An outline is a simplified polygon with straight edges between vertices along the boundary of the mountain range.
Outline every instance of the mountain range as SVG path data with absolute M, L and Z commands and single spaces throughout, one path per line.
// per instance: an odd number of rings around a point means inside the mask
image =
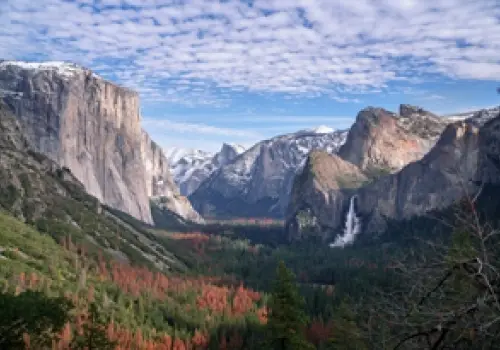
M 392 142 L 388 142 L 388 126 L 400 124 L 403 118 L 379 109 L 368 109 L 361 111 L 347 138 L 355 141 L 351 144 L 355 157 L 347 149 L 348 142 L 336 155 L 310 153 L 305 170 L 295 181 L 290 203 L 287 212 L 286 227 L 290 239 L 299 239 L 306 235 L 316 235 L 327 241 L 341 234 L 346 226 L 347 214 L 352 205 L 361 222 L 359 230 L 366 234 L 384 231 L 388 219 L 403 220 L 437 209 L 444 209 L 458 200 L 479 191 L 483 183 L 498 183 L 500 174 L 500 164 L 498 160 L 500 116 L 500 107 L 479 111 L 463 120 L 433 124 L 435 128 L 422 133 L 422 128 L 417 129 L 419 136 L 415 140 L 415 133 L 408 134 L 403 138 L 400 129 L 392 129 Z M 366 164 L 370 164 L 384 170 L 375 176 Z M 366 144 L 370 145 L 365 152 L 359 152 Z M 412 152 L 401 150 L 405 144 Z M 362 129 L 364 137 L 357 138 Z M 416 142 L 423 137 L 425 142 Z M 432 142 L 433 147 L 426 151 Z M 427 122 L 426 126 L 433 125 Z
M 421 108 L 402 104 L 398 114 L 380 108 L 370 107 L 363 110 L 358 114 L 356 121 L 349 130 L 334 130 L 323 126 L 317 128 L 279 136 L 258 143 L 243 153 L 237 158 L 213 172 L 189 197 L 195 209 L 204 216 L 218 216 L 243 217 L 247 216 L 285 218 L 294 180 L 302 170 L 309 153 L 314 150 L 322 150 L 329 154 L 336 154 L 344 160 L 357 166 L 369 178 L 397 171 L 409 163 L 423 157 L 433 146 L 446 126 L 454 120 L 466 118 L 466 116 L 440 117 Z
M 263 217 L 285 219 L 288 239 L 296 239 L 310 235 L 318 235 L 326 242 L 339 235 L 345 227 L 347 213 L 356 214 L 363 232 L 377 232 L 383 230 L 388 219 L 403 219 L 447 206 L 464 194 L 477 190 L 477 181 L 496 181 L 496 123 L 500 109 L 496 108 L 452 116 L 439 116 L 416 106 L 402 104 L 397 113 L 376 107 L 367 107 L 359 112 L 353 125 L 347 130 L 335 130 L 325 126 L 277 136 L 257 143 L 248 149 L 235 144 L 223 144 L 218 153 L 176 148 L 163 150 L 141 127 L 138 94 L 105 80 L 89 70 L 72 64 L 56 62 L 36 63 L 0 61 L 0 101 L 6 114 L 12 114 L 19 124 L 5 123 L 5 133 L 21 132 L 29 150 L 45 157 L 71 177 L 80 184 L 85 192 L 112 210 L 117 210 L 149 225 L 162 225 L 173 220 L 180 224 L 203 223 L 203 218 Z M 23 204 L 8 207 L 23 216 Z
M 224 143 L 220 151 L 214 154 L 200 150 L 177 148 L 165 149 L 167 159 L 170 165 L 170 171 L 176 184 L 179 186 L 181 194 L 187 196 L 193 193 L 199 186 L 206 179 L 216 170 L 222 166 L 227 164 L 239 155 L 245 151 L 244 147 L 240 145 Z
M 212 173 L 189 197 L 194 208 L 203 216 L 228 217 L 283 217 L 288 203 L 288 197 L 291 190 L 294 178 L 301 169 L 309 152 L 314 149 L 320 149 L 332 153 L 336 152 L 344 142 L 347 134 L 345 130 L 336 131 L 322 127 L 317 129 L 303 130 L 294 133 L 278 136 L 258 143 Z

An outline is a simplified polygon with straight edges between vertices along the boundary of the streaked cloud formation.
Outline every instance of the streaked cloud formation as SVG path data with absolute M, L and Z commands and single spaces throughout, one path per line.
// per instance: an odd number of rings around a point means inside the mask
M 354 0 L 100 0 L 2 0 L 0 4 L 0 59 L 65 60 L 85 65 L 107 78 L 139 91 L 144 103 L 162 103 L 165 109 L 172 105 L 223 110 L 236 103 L 235 96 L 245 99 L 248 94 L 279 97 L 281 101 L 327 98 L 335 104 L 362 104 L 366 93 L 390 94 L 403 91 L 401 86 L 424 101 L 437 101 L 445 98 L 438 93 L 429 93 L 414 86 L 442 80 L 500 81 L 500 3 L 496 0 Z M 200 123 L 196 127 L 187 121 L 163 121 L 170 124 L 167 129 L 197 130 L 222 136 L 231 129 Z M 240 137 L 247 137 L 249 132 L 244 130 Z
M 392 81 L 426 80 L 426 76 L 440 74 L 453 78 L 500 80 L 500 27 L 499 22 L 500 6 L 496 0 L 438 0 L 428 1 L 406 0 L 261 0 L 247 1 L 187 0 L 183 1 L 139 0 L 6 0 L 0 13 L 0 58 L 30 57 L 77 61 L 140 91 L 144 98 L 191 104 L 213 104 L 224 106 L 229 100 L 219 89 L 225 88 L 239 91 L 276 92 L 314 97 L 323 94 L 348 102 L 345 92 L 357 92 L 384 87 Z
M 177 122 L 166 119 L 151 119 L 145 118 L 142 122 L 144 127 L 148 127 L 158 129 L 165 129 L 171 132 L 194 134 L 208 135 L 229 136 L 247 138 L 257 138 L 261 136 L 257 133 L 250 131 L 227 128 L 217 127 L 195 123 L 185 123 Z

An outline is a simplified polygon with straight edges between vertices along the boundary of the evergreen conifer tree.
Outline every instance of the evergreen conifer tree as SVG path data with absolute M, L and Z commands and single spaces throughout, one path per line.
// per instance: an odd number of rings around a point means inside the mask
M 307 317 L 304 310 L 304 299 L 299 293 L 293 272 L 287 269 L 283 261 L 280 261 L 277 271 L 277 275 L 272 294 L 268 305 L 269 309 L 269 315 L 267 327 L 267 348 L 275 350 L 306 350 L 315 348 L 305 339 L 304 328 L 307 322 Z
M 343 300 L 335 312 L 333 319 L 334 330 L 333 331 L 333 335 L 330 339 L 328 349 L 333 350 L 341 349 L 344 350 L 363 350 L 368 349 L 363 340 L 361 331 L 356 322 L 355 315 L 345 300 Z

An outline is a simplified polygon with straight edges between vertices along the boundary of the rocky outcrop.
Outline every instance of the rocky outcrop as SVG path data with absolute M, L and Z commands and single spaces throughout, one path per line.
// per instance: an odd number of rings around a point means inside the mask
M 160 146 L 155 143 L 149 136 L 146 131 L 142 130 L 141 135 L 141 154 L 146 174 L 148 175 L 146 179 L 146 188 L 148 197 L 165 195 L 169 195 L 175 188 L 169 169 L 169 164 Z
M 368 181 L 367 177 L 353 164 L 345 161 L 336 155 L 332 155 L 322 151 L 312 151 L 309 155 L 303 170 L 295 179 L 290 198 L 290 205 L 287 210 L 289 217 L 287 221 L 287 231 L 290 238 L 300 238 L 305 234 L 309 235 L 312 233 L 318 235 L 323 239 L 327 238 L 321 226 L 337 226 L 342 220 L 344 197 L 344 192 L 339 192 L 340 189 L 356 189 Z
M 355 122 L 349 131 L 346 142 L 339 150 L 340 157 L 356 165 L 365 172 L 370 175 L 376 176 L 397 171 L 409 163 L 420 159 L 431 149 L 446 126 L 448 122 L 418 107 L 407 105 L 401 105 L 399 115 L 380 108 L 368 107 L 359 112 Z
M 189 198 L 195 209 L 204 216 L 235 217 L 283 217 L 285 213 L 295 176 L 302 168 L 310 151 L 316 149 L 323 150 L 334 154 L 345 140 L 346 132 L 342 131 L 324 132 L 324 128 L 317 130 L 303 130 L 296 133 L 278 136 L 258 143 L 228 163 L 212 173 Z
M 62 64 L 52 67 L 3 62 L 0 67 L 0 88 L 5 91 L 11 91 L 21 94 L 21 96 L 7 94 L 2 98 L 12 109 L 21 122 L 26 137 L 35 150 L 46 155 L 55 162 L 70 169 L 75 176 L 82 182 L 89 193 L 108 205 L 128 213 L 148 223 L 152 222 L 147 194 L 144 190 L 146 179 L 140 151 L 140 136 L 141 136 L 138 95 L 134 92 L 114 85 L 94 75 L 91 71 L 71 65 Z
M 160 146 L 155 143 L 143 129 L 142 133 L 141 146 L 142 156 L 146 173 L 146 181 L 147 193 L 150 198 L 152 209 L 155 213 L 153 220 L 156 216 L 155 224 L 160 219 L 161 213 L 170 217 L 178 217 L 182 220 L 199 223 L 204 222 L 202 218 L 192 207 L 187 198 L 181 195 L 177 186 L 173 181 L 168 160 Z M 171 211 L 174 215 L 170 215 L 167 211 Z
M 186 224 L 190 222 L 203 223 L 204 221 L 200 214 L 193 209 L 187 197 L 181 195 L 177 192 L 176 192 L 169 195 L 153 197 L 151 199 L 151 203 L 155 224 L 159 224 L 159 222 L 168 222 L 167 219 L 172 218 L 174 224 Z M 169 225 L 161 225 L 163 228 Z M 161 218 L 162 215 L 165 218 Z
M 139 100 L 137 93 L 106 81 L 89 70 L 70 64 L 54 62 L 50 63 L 0 62 L 0 97 L 10 108 L 14 112 L 23 128 L 25 137 L 35 150 L 45 155 L 61 166 L 67 167 L 84 186 L 87 192 L 109 206 L 127 213 L 147 223 L 152 223 L 149 195 L 153 195 L 155 191 L 162 193 L 176 190 L 171 182 L 161 186 L 161 177 L 168 175 L 168 164 L 163 163 L 158 147 L 146 139 L 140 125 Z
M 431 118 L 438 118 L 438 116 L 418 106 L 411 105 L 407 104 L 401 104 L 399 108 L 399 114 L 401 117 L 408 118 L 427 116 Z
M 448 125 L 433 148 L 422 159 L 410 163 L 397 172 L 380 177 L 356 189 L 342 189 L 330 191 L 330 201 L 326 203 L 317 200 L 309 202 L 309 209 L 312 216 L 320 218 L 323 212 L 330 215 L 324 219 L 316 221 L 316 227 L 321 228 L 321 236 L 326 239 L 332 239 L 334 235 L 341 233 L 345 219 L 345 214 L 351 197 L 356 195 L 356 214 L 362 218 L 362 230 L 363 234 L 379 232 L 384 230 L 388 218 L 399 220 L 422 214 L 428 211 L 447 207 L 459 199 L 478 190 L 481 181 L 493 182 L 500 180 L 500 172 L 498 151 L 500 143 L 500 110 L 480 111 L 471 118 Z M 294 209 L 306 201 L 303 197 L 299 202 L 290 205 L 288 222 L 292 223 L 296 216 Z M 300 238 L 303 234 L 298 234 L 293 230 L 288 230 L 292 238 Z
M 237 157 L 237 156 L 245 151 L 243 147 L 238 145 L 223 143 L 222 147 L 221 147 L 220 151 L 215 154 L 211 162 L 218 168 L 227 164 Z
M 190 197 L 193 207 L 204 215 L 255 216 L 284 217 L 289 201 L 289 196 L 295 175 L 300 172 L 310 150 L 326 150 L 329 154 L 337 153 L 343 159 L 355 165 L 370 178 L 376 178 L 385 174 L 394 173 L 409 163 L 422 158 L 433 146 L 449 121 L 441 118 L 418 107 L 401 104 L 399 114 L 392 113 L 381 108 L 370 107 L 360 111 L 354 124 L 348 132 L 333 130 L 323 127 L 317 129 L 300 131 L 296 133 L 277 137 L 259 143 L 228 164 L 212 174 Z

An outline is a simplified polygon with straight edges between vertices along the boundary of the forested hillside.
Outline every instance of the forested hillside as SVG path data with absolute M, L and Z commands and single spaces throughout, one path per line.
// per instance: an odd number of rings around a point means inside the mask
M 496 319 L 500 314 L 495 301 L 499 281 L 495 271 L 499 267 L 496 232 L 492 229 L 498 226 L 498 205 L 491 199 L 500 194 L 499 187 L 487 187 L 473 207 L 466 201 L 446 211 L 396 224 L 380 237 L 361 237 L 352 247 L 333 249 L 313 241 L 290 245 L 279 241 L 278 227 L 226 225 L 214 230 L 191 232 L 151 231 L 168 251 L 175 251 L 187 268 L 185 272 L 163 273 L 151 266 L 114 260 L 98 252 L 92 255 L 84 242 L 76 243 L 70 235 L 60 236 L 57 241 L 5 213 L 0 214 L 0 280 L 2 305 L 28 305 L 24 308 L 12 310 L 0 325 L 0 344 L 15 344 L 19 339 L 36 350 L 43 343 L 50 347 L 79 349 L 88 341 L 103 342 L 96 348 L 148 349 L 266 349 L 266 340 L 274 339 L 267 322 L 273 310 L 269 300 L 276 297 L 276 268 L 280 260 L 295 273 L 285 278 L 297 286 L 305 302 L 275 322 L 287 322 L 303 309 L 306 318 L 296 326 L 303 330 L 305 339 L 318 349 L 433 349 L 473 349 L 492 348 L 498 329 Z M 45 309 L 58 296 L 69 303 L 49 315 Z M 55 328 L 51 330 L 32 324 L 33 315 Z M 474 213 L 481 214 L 476 224 Z M 42 294 L 29 294 L 31 290 Z

